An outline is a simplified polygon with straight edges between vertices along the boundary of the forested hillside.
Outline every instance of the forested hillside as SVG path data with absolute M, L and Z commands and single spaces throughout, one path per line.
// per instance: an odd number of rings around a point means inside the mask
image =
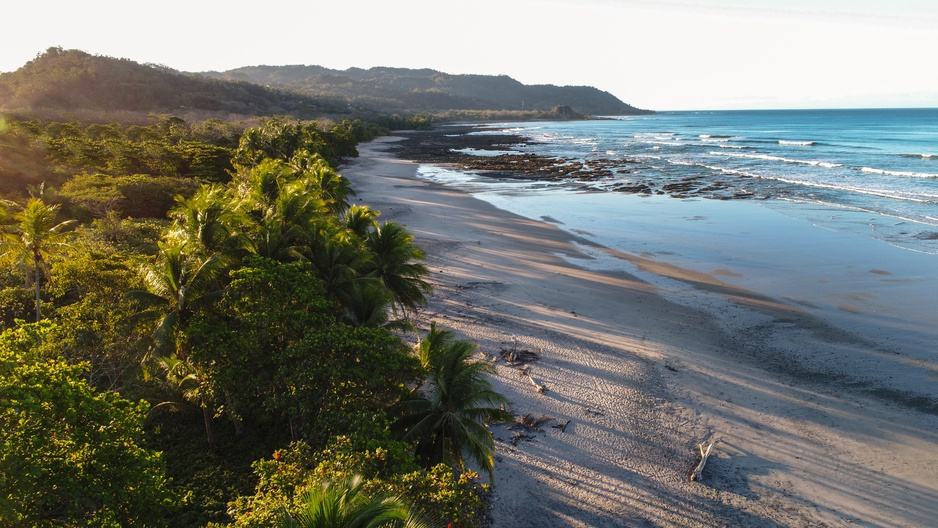
M 246 82 L 222 81 L 194 74 L 180 72 L 164 66 L 137 63 L 131 60 L 97 56 L 80 51 L 51 48 L 16 71 L 0 74 L 0 110 L 61 116 L 69 113 L 80 116 L 108 113 L 122 121 L 125 113 L 149 113 L 199 114 L 224 118 L 231 114 L 238 116 L 259 116 L 290 115 L 300 118 L 310 118 L 349 111 L 342 101 L 317 98 Z
M 525 85 L 508 76 L 454 75 L 428 69 L 411 69 L 378 67 L 369 69 L 351 68 L 347 70 L 334 70 L 316 66 L 293 65 L 289 66 L 249 66 L 223 72 L 207 72 L 203 74 L 220 79 L 249 82 L 291 90 L 311 96 L 329 98 L 343 97 L 353 106 L 376 108 L 388 111 L 409 111 L 439 113 L 458 110 L 547 111 L 556 106 L 568 106 L 578 113 L 590 115 L 628 115 L 648 112 L 630 106 L 607 92 L 584 86 Z
M 359 117 L 370 118 L 394 114 L 408 115 L 431 114 L 440 119 L 458 120 L 496 118 L 557 119 L 551 108 L 568 107 L 578 116 L 626 115 L 645 113 L 596 88 L 580 86 L 525 85 L 507 76 L 452 75 L 432 70 L 385 68 L 331 70 L 317 66 L 251 66 L 225 72 L 185 73 L 160 65 L 142 64 L 129 60 L 92 55 L 82 51 L 50 48 L 16 71 L 0 74 L 0 112 L 99 122 L 104 117 L 125 123 L 145 121 L 149 113 L 160 113 L 196 118 L 244 119 L 254 116 L 288 115 L 303 119 Z

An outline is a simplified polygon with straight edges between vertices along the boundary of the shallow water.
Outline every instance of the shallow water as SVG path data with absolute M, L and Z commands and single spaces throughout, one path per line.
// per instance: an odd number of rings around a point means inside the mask
M 544 220 L 605 247 L 713 275 L 721 281 L 779 299 L 910 356 L 932 363 L 936 361 L 938 290 L 938 241 L 927 235 L 938 231 L 938 178 L 883 174 L 861 170 L 871 165 L 893 173 L 930 170 L 938 174 L 938 166 L 926 158 L 900 154 L 938 152 L 928 126 L 907 141 L 899 128 L 881 127 L 880 139 L 861 141 L 859 132 L 852 132 L 836 142 L 789 125 L 743 132 L 729 126 L 702 128 L 686 116 L 639 122 L 602 122 L 511 125 L 517 132 L 537 137 L 543 143 L 514 146 L 515 150 L 589 159 L 597 151 L 604 158 L 632 158 L 659 142 L 695 143 L 680 156 L 674 148 L 656 166 L 637 170 L 633 163 L 607 181 L 578 184 L 493 179 L 431 166 L 420 167 L 420 177 L 462 188 L 500 208 L 533 219 Z M 627 179 L 670 181 L 691 176 L 711 183 L 735 170 L 750 173 L 786 170 L 785 186 L 778 185 L 782 177 L 764 178 L 741 176 L 730 182 L 733 193 L 744 184 L 762 199 L 735 200 L 715 199 L 715 193 L 691 193 L 685 198 L 597 191 Z M 595 255 L 596 259 L 575 261 L 581 266 L 624 270 L 656 284 L 679 302 L 698 303 L 701 296 L 688 291 L 690 287 L 642 272 L 626 261 Z M 729 163 L 757 163 L 744 168 L 712 167 L 686 161 L 688 153 L 707 157 L 708 140 L 748 147 L 751 157 L 713 156 Z M 829 179 L 851 182 L 821 193 L 816 192 L 819 172 Z M 809 149 L 823 143 L 832 143 L 831 149 L 780 155 L 772 149 Z M 865 150 L 876 150 L 880 153 L 828 158 L 825 152 Z M 892 192 L 901 187 L 903 197 L 885 196 L 867 191 L 889 187 Z M 635 131 L 638 125 L 660 133 L 661 137 Z M 757 158 L 757 157 L 810 160 L 816 164 Z M 713 133 L 703 138 L 703 129 Z
M 611 190 L 628 186 L 645 185 L 656 191 L 675 185 L 688 187 L 687 195 L 726 199 L 740 196 L 799 204 L 823 205 L 830 214 L 817 220 L 833 228 L 870 236 L 909 250 L 938 254 L 938 109 L 902 109 L 894 110 L 831 110 L 702 112 L 672 112 L 602 121 L 505 124 L 504 128 L 532 139 L 512 147 L 517 151 L 563 157 L 612 168 L 612 176 L 590 183 L 590 189 Z M 867 217 L 843 216 L 843 212 L 866 212 Z

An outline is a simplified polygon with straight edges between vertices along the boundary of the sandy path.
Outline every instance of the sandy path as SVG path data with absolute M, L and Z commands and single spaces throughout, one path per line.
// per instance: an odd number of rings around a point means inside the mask
M 498 448 L 493 516 L 495 526 L 932 526 L 938 506 L 938 417 L 864 395 L 842 373 L 853 366 L 830 362 L 874 355 L 880 375 L 893 361 L 880 350 L 774 301 L 733 289 L 711 276 L 687 276 L 680 270 L 625 255 L 613 255 L 697 285 L 723 316 L 667 301 L 655 288 L 626 274 L 586 271 L 568 262 L 588 258 L 576 244 L 585 244 L 548 222 L 536 222 L 501 211 L 466 194 L 416 179 L 416 165 L 382 153 L 387 138 L 360 147 L 361 157 L 342 169 L 363 202 L 407 226 L 427 253 L 435 293 L 420 319 L 424 329 L 431 319 L 478 344 L 491 359 L 504 347 L 536 351 L 541 359 L 530 364 L 530 375 L 549 390 L 540 395 L 517 368 L 498 362 L 497 388 L 511 400 L 513 413 L 552 419 L 529 439 L 513 440 L 516 430 L 493 426 Z M 715 437 L 720 439 L 700 483 L 689 482 L 685 476 L 695 463 L 696 443 Z

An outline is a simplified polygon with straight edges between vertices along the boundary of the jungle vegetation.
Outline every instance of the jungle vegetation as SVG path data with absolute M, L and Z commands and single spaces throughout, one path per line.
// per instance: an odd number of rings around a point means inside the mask
M 280 117 L 251 125 L 214 119 L 192 122 L 176 116 L 153 116 L 150 123 L 60 121 L 9 115 L 0 120 L 0 264 L 0 524 L 19 526 L 309 526 L 315 509 L 333 508 L 336 516 L 374 515 L 384 525 L 480 525 L 485 489 L 474 469 L 492 472 L 494 442 L 484 423 L 510 418 L 485 378 L 488 367 L 473 360 L 474 347 L 437 328 L 419 330 L 409 322 L 431 294 L 422 252 L 404 226 L 380 219 L 380 212 L 353 200 L 354 190 L 338 171 L 343 160 L 357 156 L 356 144 L 388 131 L 385 124 L 360 120 L 308 121 Z

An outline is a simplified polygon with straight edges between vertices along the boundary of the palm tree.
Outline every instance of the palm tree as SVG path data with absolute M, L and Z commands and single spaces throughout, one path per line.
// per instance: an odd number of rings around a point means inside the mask
M 364 278 L 354 283 L 352 290 L 344 299 L 342 303 L 345 321 L 355 326 L 374 328 L 385 328 L 395 330 L 412 328 L 410 323 L 404 320 L 389 320 L 389 307 L 392 301 L 389 293 L 382 283 L 373 279 Z
M 308 182 L 294 178 L 288 167 L 281 161 L 265 160 L 240 179 L 237 194 L 239 201 L 237 208 L 244 220 L 245 248 L 248 252 L 283 262 L 304 258 L 300 250 L 307 245 L 318 223 L 322 223 L 328 210 L 325 203 L 310 192 Z
M 364 206 L 354 205 L 349 208 L 345 216 L 345 226 L 354 234 L 361 239 L 367 238 L 369 233 L 378 227 L 376 218 L 380 215 L 379 211 L 374 210 L 368 206 Z
M 139 316 L 160 319 L 154 332 L 155 349 L 158 358 L 173 355 L 188 368 L 200 383 L 205 382 L 198 368 L 190 363 L 184 336 L 185 329 L 195 310 L 208 306 L 220 297 L 222 292 L 215 280 L 215 275 L 222 265 L 221 259 L 215 256 L 200 258 L 190 252 L 189 244 L 184 241 L 159 242 L 159 254 L 157 264 L 142 266 L 141 271 L 147 289 L 127 292 L 124 297 L 145 307 Z M 198 392 L 209 445 L 213 450 L 215 446 L 212 423 L 212 414 L 204 387 Z M 145 363 L 155 358 L 150 353 L 144 360 Z
M 48 265 L 46 261 L 52 250 L 66 245 L 66 229 L 75 223 L 74 219 L 56 223 L 58 205 L 47 205 L 41 197 L 34 197 L 29 200 L 24 208 L 12 217 L 16 222 L 11 232 L 4 233 L 2 243 L 5 250 L 0 256 L 0 260 L 26 262 L 31 272 L 31 279 L 35 286 L 35 306 L 37 323 L 41 318 L 40 294 L 43 279 L 48 276 Z M 30 280 L 30 274 L 27 274 L 27 285 Z
M 175 220 L 169 236 L 195 245 L 201 253 L 209 256 L 219 254 L 230 256 L 238 246 L 236 226 L 240 223 L 240 219 L 233 209 L 233 200 L 228 196 L 225 188 L 216 184 L 211 185 L 203 185 L 189 198 L 176 197 L 177 206 L 168 213 Z
M 305 149 L 301 149 L 294 154 L 289 163 L 289 167 L 293 170 L 295 177 L 305 182 L 309 193 L 324 201 L 331 212 L 337 216 L 349 210 L 348 198 L 355 195 L 349 181 L 335 171 L 321 155 L 311 153 Z
M 334 483 L 328 481 L 307 491 L 303 496 L 301 510 L 294 516 L 284 509 L 277 526 L 285 528 L 426 528 L 427 524 L 415 516 L 403 501 L 396 497 L 380 496 L 370 497 L 364 494 L 363 489 L 364 483 L 360 476 L 354 476 L 347 480 Z
M 404 414 L 395 425 L 404 430 L 402 440 L 415 442 L 418 455 L 428 467 L 442 462 L 462 470 L 466 468 L 464 452 L 493 477 L 494 441 L 491 432 L 484 426 L 486 422 L 511 420 L 513 416 L 502 408 L 509 403 L 505 397 L 494 391 L 485 375 L 492 372 L 494 368 L 490 363 L 470 360 L 477 347 L 468 341 L 455 341 L 452 332 L 437 329 L 433 322 L 429 334 L 418 344 L 417 352 L 422 365 L 428 372 L 428 378 L 422 390 L 412 399 L 401 404 Z
M 394 300 L 404 313 L 408 309 L 415 311 L 418 305 L 426 304 L 425 294 L 431 291 L 430 285 L 421 278 L 429 274 L 428 269 L 421 263 L 425 258 L 423 251 L 414 244 L 414 237 L 400 224 L 389 221 L 371 231 L 365 241 L 365 246 L 372 255 L 372 265 L 370 274 L 383 282 L 391 293 Z

